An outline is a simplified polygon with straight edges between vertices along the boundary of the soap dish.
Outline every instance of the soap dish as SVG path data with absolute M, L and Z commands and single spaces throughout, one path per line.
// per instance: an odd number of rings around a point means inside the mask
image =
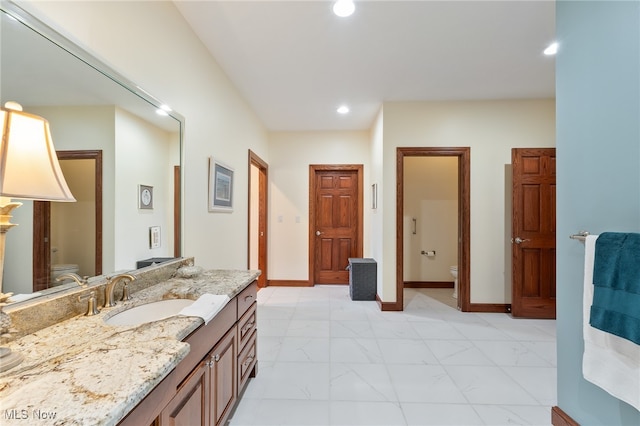
M 180 278 L 193 278 L 198 276 L 203 272 L 203 268 L 199 266 L 184 266 L 180 268 L 176 271 L 176 276 Z

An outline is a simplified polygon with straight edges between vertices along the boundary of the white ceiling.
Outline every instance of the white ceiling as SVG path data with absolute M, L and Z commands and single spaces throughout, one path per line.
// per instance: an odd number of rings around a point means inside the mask
M 293 1 L 175 1 L 176 6 L 268 128 L 275 131 L 342 130 L 369 129 L 383 101 L 395 101 L 546 98 L 555 96 L 555 58 L 543 55 L 542 51 L 555 38 L 555 3 L 551 1 L 396 1 L 357 1 L 355 14 L 347 19 L 332 15 L 332 2 L 311 0 Z M 342 103 L 349 104 L 352 112 L 347 116 L 340 116 L 334 111 Z

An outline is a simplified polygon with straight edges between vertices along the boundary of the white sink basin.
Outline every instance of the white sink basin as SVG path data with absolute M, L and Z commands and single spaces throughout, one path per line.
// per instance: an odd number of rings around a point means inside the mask
M 137 306 L 116 314 L 105 320 L 108 325 L 137 325 L 167 318 L 178 314 L 184 308 L 193 304 L 195 300 L 185 299 L 166 299 Z

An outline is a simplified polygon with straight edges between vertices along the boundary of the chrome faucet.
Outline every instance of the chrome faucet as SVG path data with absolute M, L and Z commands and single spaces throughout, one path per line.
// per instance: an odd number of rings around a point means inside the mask
M 60 282 L 66 279 L 73 279 L 79 286 L 83 288 L 87 287 L 88 280 L 88 276 L 80 277 L 78 274 L 74 273 L 66 273 L 57 277 L 55 281 Z
M 115 285 L 120 281 L 125 280 L 134 281 L 135 277 L 129 274 L 120 274 L 113 277 L 107 277 L 107 283 L 105 287 L 105 296 L 104 307 L 111 307 L 116 306 L 116 302 L 114 300 L 114 293 Z M 129 292 L 127 286 L 127 282 L 124 282 L 123 292 L 123 296 L 121 300 L 126 300 L 130 299 Z

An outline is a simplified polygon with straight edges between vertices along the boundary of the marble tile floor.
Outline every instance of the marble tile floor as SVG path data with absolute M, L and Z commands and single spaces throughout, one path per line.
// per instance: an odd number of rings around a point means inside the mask
M 239 404 L 228 422 L 233 425 L 550 425 L 551 407 L 556 404 L 556 344 L 555 321 L 514 319 L 506 314 L 462 313 L 429 296 L 429 290 L 405 289 L 405 310 L 401 312 L 381 312 L 375 301 L 350 301 L 347 286 L 317 286 L 312 288 L 268 287 L 258 292 L 258 376 L 250 381 Z

